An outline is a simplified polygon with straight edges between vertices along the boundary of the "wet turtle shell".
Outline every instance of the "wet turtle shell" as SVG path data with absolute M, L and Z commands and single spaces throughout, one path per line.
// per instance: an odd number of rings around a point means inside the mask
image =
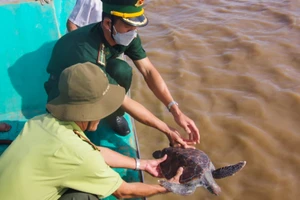
M 196 149 L 186 149 L 180 148 L 170 147 L 164 149 L 161 151 L 156 151 L 152 154 L 154 158 L 160 158 L 167 154 L 167 159 L 163 162 L 160 165 L 161 170 L 166 179 L 169 179 L 175 176 L 177 171 L 179 167 L 183 167 L 183 173 L 179 179 L 180 184 L 172 183 L 165 180 L 160 180 L 160 184 L 169 190 L 175 193 L 183 195 L 189 195 L 193 193 L 197 187 L 203 186 L 207 189 L 212 193 L 216 195 L 220 193 L 221 189 L 217 184 L 214 179 L 218 179 L 233 175 L 244 167 L 247 161 L 242 161 L 236 164 L 223 167 L 216 170 L 214 166 L 207 155 L 203 151 Z

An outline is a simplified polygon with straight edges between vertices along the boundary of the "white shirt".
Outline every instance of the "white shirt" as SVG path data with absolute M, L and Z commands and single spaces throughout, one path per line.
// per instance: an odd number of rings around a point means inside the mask
M 75 24 L 79 27 L 81 27 L 92 23 L 99 22 L 102 20 L 102 4 L 101 0 L 77 0 L 73 10 L 69 18 L 70 21 Z

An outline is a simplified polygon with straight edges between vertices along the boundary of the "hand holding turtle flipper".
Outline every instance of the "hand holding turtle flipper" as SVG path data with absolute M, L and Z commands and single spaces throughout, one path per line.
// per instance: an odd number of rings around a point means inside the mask
M 183 171 L 183 167 L 179 167 L 176 174 L 173 178 L 169 179 L 168 182 L 175 183 L 179 183 L 177 184 L 181 183 L 179 182 L 181 174 L 182 176 Z
M 183 171 L 183 167 L 179 167 L 175 176 L 168 180 L 160 180 L 158 181 L 160 185 L 167 189 L 169 192 L 173 192 L 175 191 L 174 186 L 175 188 L 180 187 L 180 182 L 179 182 L 181 174 L 182 176 Z

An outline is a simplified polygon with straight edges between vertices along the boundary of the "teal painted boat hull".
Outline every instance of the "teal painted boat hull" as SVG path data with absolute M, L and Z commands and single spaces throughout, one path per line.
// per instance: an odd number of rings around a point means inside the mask
M 63 1 L 55 0 L 53 3 L 41 5 L 39 1 L 26 1 L 0 0 L 0 17 L 2 20 L 2 24 L 0 41 L 1 45 L 0 50 L 0 78 L 1 82 L 0 89 L 0 122 L 5 122 L 13 126 L 9 132 L 0 132 L 0 140 L 14 140 L 22 129 L 27 120 L 37 115 L 45 113 L 46 95 L 44 88 L 44 83 L 48 78 L 46 68 L 51 55 L 52 49 L 55 43 L 60 37 L 66 33 L 66 21 L 74 5 L 76 0 Z M 97 145 L 105 146 L 126 155 L 133 157 L 139 157 L 139 153 L 134 125 L 129 115 L 125 113 L 125 117 L 129 124 L 132 131 L 129 135 L 122 137 L 115 134 L 107 125 L 104 120 L 101 121 L 97 131 L 87 133 L 88 137 Z M 115 169 L 126 182 L 139 182 L 143 181 L 143 176 L 141 172 L 133 170 L 123 169 Z M 9 146 L 4 144 L 0 146 L 0 155 Z M 105 199 L 115 199 L 112 195 Z

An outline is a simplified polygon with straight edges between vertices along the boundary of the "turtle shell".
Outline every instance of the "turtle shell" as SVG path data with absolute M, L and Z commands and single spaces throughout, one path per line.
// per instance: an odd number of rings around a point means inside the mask
M 183 167 L 183 173 L 180 178 L 180 183 L 186 183 L 194 179 L 201 178 L 203 174 L 206 170 L 210 170 L 210 160 L 206 154 L 202 151 L 197 149 L 192 149 L 188 148 L 188 149 L 170 147 L 162 150 L 161 155 L 161 157 L 167 154 L 167 159 L 163 162 L 160 164 L 161 170 L 165 178 L 169 179 L 175 176 L 177 171 L 179 167 Z

